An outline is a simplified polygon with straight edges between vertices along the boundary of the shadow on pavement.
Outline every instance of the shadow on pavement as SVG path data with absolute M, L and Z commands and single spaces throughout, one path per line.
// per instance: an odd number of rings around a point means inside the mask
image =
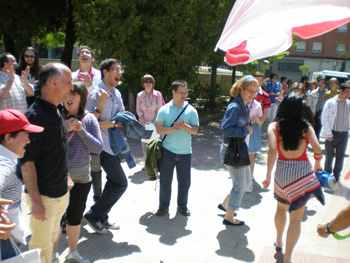
M 140 170 L 129 176 L 127 177 L 129 178 L 131 183 L 138 184 L 142 184 L 146 181 L 149 181 L 148 177 L 147 179 L 146 171 L 144 170 Z
M 350 201 L 350 188 L 347 187 L 342 184 L 342 180 L 340 178 L 340 180 L 336 189 L 336 190 L 333 191 L 333 190 L 324 189 L 324 191 L 325 193 L 338 196 L 343 197 L 347 200 Z
M 226 169 L 220 160 L 219 153 L 222 141 L 222 136 L 220 130 L 221 121 L 213 121 L 208 124 L 200 127 L 200 129 L 197 135 L 192 136 L 192 147 L 193 151 L 192 156 L 192 168 L 199 170 L 221 170 Z
M 101 235 L 94 233 L 89 233 L 86 229 L 82 227 L 81 230 L 81 236 L 86 237 L 83 241 L 79 242 L 78 248 L 79 252 L 84 258 L 88 258 L 92 262 L 102 259 L 111 259 L 126 256 L 136 252 L 141 252 L 141 249 L 137 245 L 129 244 L 126 242 L 122 242 L 118 243 L 113 241 L 113 233 L 111 232 L 105 235 Z M 63 234 L 60 241 L 59 251 L 60 255 L 68 246 L 68 243 L 66 239 L 66 235 Z M 103 249 L 98 245 L 95 244 L 103 244 Z M 61 241 L 63 237 L 64 241 Z
M 254 181 L 253 184 L 253 192 L 249 193 L 245 193 L 242 200 L 241 204 L 241 208 L 246 209 L 248 209 L 259 204 L 262 200 L 262 196 L 260 193 L 268 192 L 271 191 L 267 189 L 263 189 L 258 183 Z
M 215 251 L 217 255 L 231 258 L 246 262 L 255 262 L 255 256 L 253 251 L 247 248 L 248 242 L 247 237 L 244 235 L 251 229 L 246 225 L 242 226 L 227 226 L 225 230 L 220 231 L 217 236 L 217 239 L 219 243 L 220 249 Z
M 307 221 L 308 217 L 313 216 L 318 212 L 315 210 L 309 210 L 307 206 L 306 206 L 303 217 L 302 222 L 303 222 Z
M 190 235 L 192 232 L 191 230 L 185 229 L 187 224 L 188 218 L 184 216 L 179 213 L 177 213 L 175 217 L 171 219 L 169 218 L 169 214 L 164 215 L 163 217 L 159 217 L 154 214 L 148 211 L 147 213 L 140 217 L 139 223 L 147 227 L 146 230 L 148 233 L 158 235 L 160 236 L 159 241 L 164 244 L 172 246 L 176 243 L 179 238 Z

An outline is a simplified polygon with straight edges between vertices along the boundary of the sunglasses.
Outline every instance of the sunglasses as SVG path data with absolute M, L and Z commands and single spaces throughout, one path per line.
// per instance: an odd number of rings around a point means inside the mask
M 145 84 L 153 84 L 153 81 L 145 80 L 147 81 L 144 81 Z
M 24 55 L 25 58 L 35 58 L 35 55 Z

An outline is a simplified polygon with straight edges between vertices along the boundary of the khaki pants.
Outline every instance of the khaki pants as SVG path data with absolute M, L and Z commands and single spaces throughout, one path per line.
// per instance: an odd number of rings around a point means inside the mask
M 64 196 L 57 198 L 52 198 L 45 196 L 41 195 L 42 202 L 45 208 L 45 216 L 46 218 L 43 222 L 30 216 L 30 228 L 32 235 L 29 244 L 29 249 L 41 248 L 41 263 L 51 263 L 52 259 L 53 244 L 57 239 L 60 226 L 60 222 L 62 217 L 65 212 L 68 205 L 69 199 L 69 190 Z M 31 208 L 32 206 L 31 200 L 28 194 L 26 196 L 29 207 Z

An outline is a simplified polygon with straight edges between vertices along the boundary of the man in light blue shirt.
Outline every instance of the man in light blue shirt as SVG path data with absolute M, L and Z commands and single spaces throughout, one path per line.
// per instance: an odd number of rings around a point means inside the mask
M 169 212 L 168 208 L 170 204 L 171 194 L 171 186 L 173 177 L 174 167 L 176 168 L 178 183 L 178 196 L 177 200 L 178 206 L 177 211 L 186 216 L 190 216 L 190 212 L 187 207 L 188 193 L 190 187 L 191 175 L 191 156 L 192 152 L 191 141 L 191 134 L 198 134 L 199 124 L 198 115 L 196 109 L 185 101 L 188 94 L 187 83 L 181 79 L 172 83 L 172 88 L 173 99 L 159 110 L 156 121 L 156 125 L 157 133 L 163 136 L 162 138 L 166 137 L 162 143 L 162 156 L 160 162 L 160 194 L 159 198 L 160 202 L 156 216 L 162 216 Z M 181 116 L 174 122 L 179 115 Z

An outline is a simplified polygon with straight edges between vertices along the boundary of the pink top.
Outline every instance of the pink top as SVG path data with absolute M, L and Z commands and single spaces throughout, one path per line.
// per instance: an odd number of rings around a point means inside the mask
M 255 117 L 259 117 L 260 119 L 263 115 L 262 109 L 260 103 L 254 99 L 253 99 L 249 106 L 250 110 L 250 115 L 249 113 L 250 118 Z
M 148 95 L 145 90 L 142 91 L 137 94 L 136 107 L 136 111 L 139 117 L 143 116 L 145 122 L 150 121 L 154 121 L 158 112 L 162 105 L 163 98 L 161 92 L 158 91 L 153 89 L 151 96 L 148 96 Z

